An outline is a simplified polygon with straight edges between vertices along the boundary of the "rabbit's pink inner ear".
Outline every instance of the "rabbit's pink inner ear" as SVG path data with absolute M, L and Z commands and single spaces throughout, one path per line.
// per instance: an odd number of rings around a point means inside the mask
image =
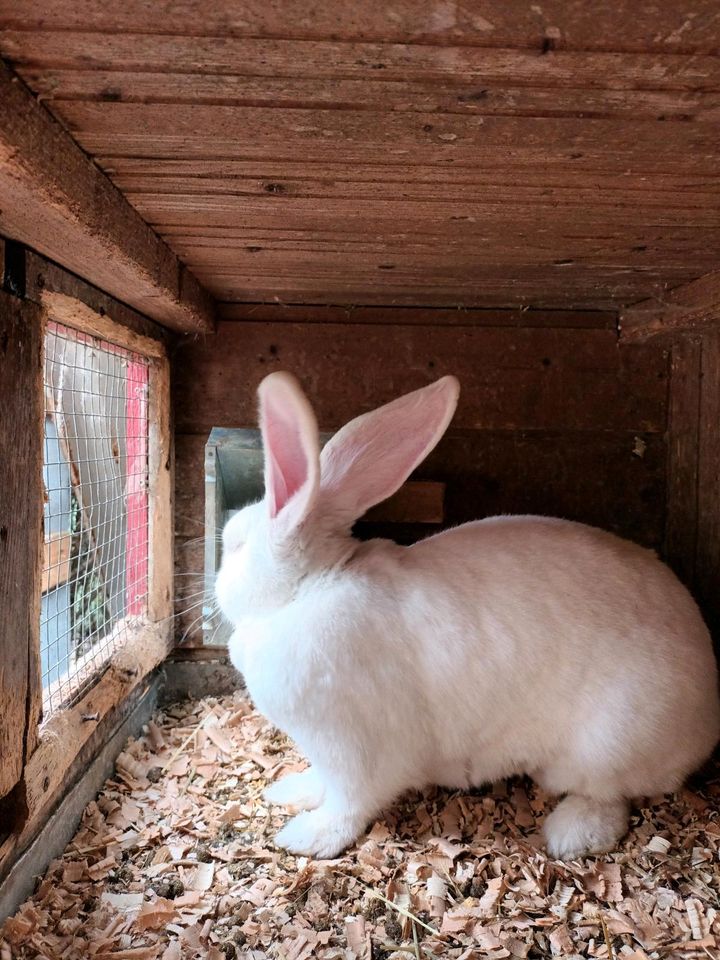
M 307 455 L 303 448 L 299 432 L 293 428 L 293 423 L 283 422 L 282 416 L 275 411 L 268 411 L 264 432 L 267 487 L 266 491 L 271 519 L 276 517 L 290 499 L 301 489 L 308 478 L 308 468 Z
M 329 441 L 321 454 L 321 489 L 324 497 L 347 519 L 356 520 L 370 507 L 393 494 L 434 447 L 446 429 L 456 408 L 459 391 L 458 381 L 453 377 L 445 377 L 435 383 L 400 398 L 350 422 Z
M 319 459 L 317 426 L 310 406 L 294 378 L 284 373 L 275 373 L 265 378 L 259 388 L 260 406 L 260 423 L 264 447 L 266 498 L 271 519 L 275 519 L 292 499 L 297 505 L 297 521 L 307 512 L 317 490 L 319 470 Z

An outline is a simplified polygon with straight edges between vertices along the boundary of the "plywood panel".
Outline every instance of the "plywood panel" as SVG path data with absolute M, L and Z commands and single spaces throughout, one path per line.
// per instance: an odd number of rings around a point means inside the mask
M 273 369 L 289 369 L 297 373 L 317 403 L 319 420 L 329 428 L 338 426 L 356 414 L 450 372 L 460 377 L 462 391 L 455 426 L 476 429 L 665 430 L 667 359 L 661 349 L 644 345 L 620 350 L 611 330 L 561 330 L 373 325 L 359 328 L 342 324 L 248 323 L 220 322 L 217 337 L 178 350 L 175 357 L 175 405 L 178 432 L 208 432 L 212 426 L 253 426 L 255 419 L 255 389 L 263 375 Z
M 3 452 L 0 461 L 0 595 L 3 601 L 0 622 L 0 798 L 9 793 L 20 778 L 25 757 L 28 726 L 37 716 L 39 685 L 39 617 L 43 498 L 42 491 L 43 407 L 41 348 L 42 328 L 41 309 L 0 291 L 0 448 Z M 34 741 L 34 730 L 28 741 Z
M 279 0 L 252 0 L 239 6 L 235 0 L 219 0 L 208 7 L 202 0 L 186 0 L 182 4 L 160 5 L 139 0 L 112 5 L 91 0 L 81 0 L 69 6 L 64 0 L 25 0 L 21 9 L 11 0 L 1 0 L 0 26 L 24 29 L 68 29 L 186 34 L 191 33 L 220 36 L 290 37 L 301 40 L 330 37 L 344 40 L 405 41 L 409 39 L 430 44 L 456 43 L 486 47 L 513 46 L 547 50 L 555 47 L 586 50 L 682 50 L 692 53 L 717 52 L 716 5 L 713 0 L 688 0 L 674 5 L 637 4 L 631 0 L 621 0 L 605 5 L 589 5 L 581 0 L 546 0 L 541 4 L 529 4 L 522 0 L 486 0 L 481 11 L 474 5 L 440 0 L 419 4 L 413 0 L 397 0 L 390 9 L 344 2 L 317 4 L 311 0 L 298 0 L 289 17 L 287 5 Z

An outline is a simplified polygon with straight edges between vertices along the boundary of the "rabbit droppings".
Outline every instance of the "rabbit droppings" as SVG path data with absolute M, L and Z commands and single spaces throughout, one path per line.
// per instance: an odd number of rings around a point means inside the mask
M 709 756 L 720 735 L 720 713 L 716 667 L 709 633 L 690 594 L 652 552 L 585 524 L 543 517 L 501 516 L 464 524 L 404 548 L 386 540 L 357 541 L 350 527 L 366 510 L 394 493 L 438 442 L 453 416 L 460 388 L 450 375 L 349 422 L 319 451 L 318 427 L 311 406 L 293 375 L 276 371 L 259 386 L 260 424 L 264 447 L 265 500 L 242 509 L 226 524 L 216 590 L 221 609 L 234 628 L 228 651 L 259 710 L 293 738 L 312 766 L 269 787 L 268 800 L 305 809 L 278 833 L 277 844 L 295 853 L 327 858 L 340 854 L 381 810 L 405 790 L 432 784 L 464 789 L 517 774 L 529 774 L 550 794 L 565 795 L 544 823 L 550 855 L 566 859 L 613 849 L 627 830 L 630 799 L 673 791 Z

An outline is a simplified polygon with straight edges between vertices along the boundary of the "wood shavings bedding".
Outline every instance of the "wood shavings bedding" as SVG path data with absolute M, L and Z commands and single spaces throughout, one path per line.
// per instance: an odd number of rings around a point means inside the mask
M 320 862 L 285 854 L 271 843 L 286 814 L 265 804 L 262 794 L 269 781 L 302 768 L 301 758 L 238 692 L 230 697 L 178 704 L 166 709 L 118 758 L 116 773 L 85 812 L 80 829 L 62 857 L 52 863 L 33 897 L 0 929 L 0 960 L 39 958 L 50 960 L 193 960 L 266 960 L 406 960 L 440 957 L 462 960 L 564 957 L 621 958 L 625 960 L 720 957 L 720 766 L 716 765 L 676 797 L 653 800 L 635 814 L 632 830 L 619 852 L 601 858 L 565 863 L 547 859 L 538 833 L 548 806 L 542 792 L 523 780 L 466 794 L 435 790 L 403 798 L 340 859 Z

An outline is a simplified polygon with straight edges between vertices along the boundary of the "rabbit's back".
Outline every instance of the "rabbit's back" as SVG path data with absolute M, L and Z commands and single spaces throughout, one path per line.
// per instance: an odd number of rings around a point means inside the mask
M 586 772 L 597 793 L 597 771 L 602 770 L 611 793 L 615 782 L 625 795 L 666 791 L 706 758 L 719 737 L 720 719 L 716 666 L 709 634 L 692 596 L 652 552 L 600 530 L 580 524 L 543 517 L 494 517 L 459 527 L 407 548 L 401 562 L 400 590 L 408 633 L 417 637 L 416 660 L 417 681 L 436 716 L 437 755 L 466 757 L 471 739 L 483 745 L 477 755 L 497 754 L 493 777 L 517 770 L 533 773 L 551 789 L 583 791 Z M 473 779 L 487 779 L 482 770 Z

